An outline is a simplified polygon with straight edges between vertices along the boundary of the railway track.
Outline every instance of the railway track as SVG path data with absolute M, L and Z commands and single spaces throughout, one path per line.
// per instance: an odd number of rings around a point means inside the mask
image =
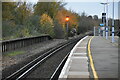
M 68 53 L 61 62 L 56 69 L 53 74 L 50 78 L 50 80 L 58 80 L 60 73 L 67 59 L 69 55 L 69 53 Z
M 14 79 L 15 80 L 19 80 L 23 78 L 27 78 L 25 77 L 28 76 L 31 72 L 32 74 L 32 70 L 33 72 L 37 67 L 38 69 L 38 65 L 42 65 L 42 63 L 43 63 L 49 58 L 59 51 L 71 44 L 76 42 L 82 38 L 83 37 L 85 36 L 82 36 L 73 40 L 69 40 L 69 41 L 54 48 L 46 52 L 42 55 L 38 57 L 29 63 L 18 70 L 12 74 L 2 80 L 9 80 Z M 60 71 L 61 71 L 64 64 L 67 59 L 67 58 L 69 54 L 68 52 L 67 54 L 58 66 L 54 72 L 53 75 L 52 74 L 50 79 L 52 80 L 53 79 L 57 79 L 60 73 Z

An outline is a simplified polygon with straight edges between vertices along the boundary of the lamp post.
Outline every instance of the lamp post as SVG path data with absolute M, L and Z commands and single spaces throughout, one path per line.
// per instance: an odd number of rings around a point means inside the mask
M 113 14 L 112 25 L 112 44 L 114 41 L 114 0 L 113 1 Z
M 106 14 L 107 12 L 106 16 L 107 14 L 106 19 L 106 39 L 108 39 L 108 31 L 109 27 L 108 26 L 108 4 L 109 6 L 108 0 L 107 1 L 106 6 L 107 4 L 106 9 Z
M 104 16 L 103 20 L 104 28 L 103 33 L 103 37 L 105 37 L 105 29 L 106 23 L 105 22 L 106 18 L 105 7 L 108 3 L 99 3 L 103 5 L 104 5 Z
M 67 24 L 66 29 L 66 35 L 68 41 L 68 32 L 69 20 L 70 19 L 69 16 L 66 16 L 65 20 L 66 22 L 66 26 Z
M 100 4 L 104 5 L 104 14 L 105 12 L 105 5 L 107 5 L 107 3 L 100 3 Z

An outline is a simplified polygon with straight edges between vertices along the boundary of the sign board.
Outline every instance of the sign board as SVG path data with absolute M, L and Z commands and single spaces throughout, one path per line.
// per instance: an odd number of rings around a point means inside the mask
M 100 30 L 105 30 L 105 27 L 100 27 Z
M 105 26 L 103 25 L 105 24 L 100 24 L 101 27 Z

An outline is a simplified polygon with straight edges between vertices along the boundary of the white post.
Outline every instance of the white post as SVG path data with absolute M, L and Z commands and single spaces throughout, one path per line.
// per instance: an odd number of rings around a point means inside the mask
M 103 35 L 104 38 L 105 36 L 105 25 L 106 27 L 105 18 L 104 21 L 103 20 L 104 24 Z M 104 7 L 105 7 L 105 6 L 104 5 Z M 104 11 L 104 13 L 105 13 L 105 12 Z
M 94 37 L 95 35 L 95 31 L 96 33 L 95 29 L 95 25 L 94 28 Z
M 114 39 L 114 27 L 112 27 L 112 44 L 115 40 Z
M 110 25 L 109 27 L 109 33 L 108 31 L 110 37 Z
M 105 27 L 106 23 L 105 22 L 105 18 L 103 22 L 104 22 L 104 28 L 103 33 L 103 37 L 105 37 Z M 104 3 L 104 13 L 106 13 L 105 8 L 106 3 L 105 5 Z
M 108 39 L 108 25 L 106 28 L 106 39 Z
M 99 37 L 100 35 L 100 26 L 98 29 Z
M 108 39 L 108 0 L 107 0 L 106 11 L 106 39 Z
M 113 15 L 112 26 L 112 44 L 114 41 L 114 0 L 113 1 Z
M 105 26 L 103 32 L 103 37 L 105 37 Z
M 105 5 L 108 3 L 100 3 L 104 5 L 104 14 L 106 12 L 105 9 Z M 103 37 L 105 37 L 105 30 L 106 29 L 102 30 L 103 34 Z M 103 18 L 104 29 L 106 25 L 104 24 L 106 24 L 104 19 Z

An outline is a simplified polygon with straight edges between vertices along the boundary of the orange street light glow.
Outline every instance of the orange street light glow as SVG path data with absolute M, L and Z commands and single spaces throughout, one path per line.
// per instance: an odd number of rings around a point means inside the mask
M 69 16 L 67 16 L 65 20 L 68 21 L 69 21 Z

